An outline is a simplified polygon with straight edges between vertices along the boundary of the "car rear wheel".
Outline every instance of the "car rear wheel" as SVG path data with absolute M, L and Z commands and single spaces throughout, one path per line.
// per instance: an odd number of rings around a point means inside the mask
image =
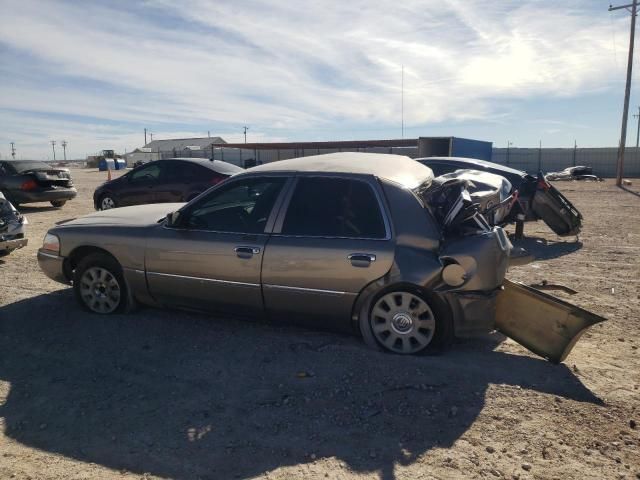
M 56 200 L 50 202 L 53 207 L 59 208 L 63 207 L 66 203 L 66 200 Z
M 387 291 L 377 296 L 371 303 L 367 314 L 360 316 L 360 328 L 365 341 L 369 346 L 395 353 L 404 354 L 437 353 L 450 343 L 452 335 L 452 327 L 450 319 L 443 309 L 435 307 L 434 302 L 430 302 L 421 293 L 407 289 Z
M 77 299 L 83 308 L 91 312 L 101 314 L 109 314 L 122 312 L 126 309 L 128 300 L 126 284 L 122 275 L 122 269 L 116 260 L 107 254 L 99 253 L 93 253 L 80 260 L 74 272 L 73 288 Z
M 106 210 L 110 209 L 118 207 L 117 206 L 117 204 L 115 200 L 110 194 L 106 194 L 101 197 L 99 204 L 100 210 Z

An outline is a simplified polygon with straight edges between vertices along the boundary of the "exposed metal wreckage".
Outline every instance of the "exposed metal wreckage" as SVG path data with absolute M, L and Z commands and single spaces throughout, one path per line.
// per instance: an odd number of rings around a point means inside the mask
M 25 227 L 28 223 L 27 219 L 17 211 L 13 205 L 7 200 L 0 191 L 0 256 L 5 256 L 15 250 L 24 247 L 29 242 L 25 237 Z

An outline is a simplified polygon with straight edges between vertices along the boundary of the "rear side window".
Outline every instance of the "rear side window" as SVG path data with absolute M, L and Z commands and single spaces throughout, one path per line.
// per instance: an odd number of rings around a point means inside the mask
M 166 180 L 171 182 L 192 181 L 206 181 L 216 173 L 206 168 L 189 161 L 166 161 L 163 170 L 163 174 Z
M 337 178 L 308 177 L 299 179 L 287 210 L 282 229 L 282 234 L 302 236 L 362 238 L 383 239 L 386 235 L 384 221 L 377 198 L 370 185 L 362 181 Z

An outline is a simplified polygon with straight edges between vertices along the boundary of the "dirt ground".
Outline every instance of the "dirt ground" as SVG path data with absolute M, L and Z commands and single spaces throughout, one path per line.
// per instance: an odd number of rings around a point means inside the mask
M 248 478 L 283 479 L 394 479 L 477 478 L 595 479 L 640 478 L 640 241 L 640 181 L 634 180 L 635 193 L 618 189 L 611 182 L 557 184 L 585 215 L 584 231 L 578 242 L 559 239 L 542 223 L 527 225 L 525 246 L 535 251 L 539 261 L 509 270 L 509 278 L 530 283 L 546 280 L 573 287 L 578 295 L 557 294 L 610 319 L 584 335 L 564 364 L 554 366 L 497 334 L 457 343 L 447 354 L 434 357 L 403 357 L 369 351 L 357 337 L 170 311 L 143 309 L 132 315 L 101 317 L 81 312 L 69 288 L 49 280 L 39 270 L 35 254 L 47 229 L 57 221 L 92 212 L 91 192 L 106 176 L 104 172 L 73 170 L 80 196 L 60 210 L 43 205 L 22 208 L 29 220 L 29 245 L 0 261 L 0 479 L 61 479 L 146 478 L 206 479 Z

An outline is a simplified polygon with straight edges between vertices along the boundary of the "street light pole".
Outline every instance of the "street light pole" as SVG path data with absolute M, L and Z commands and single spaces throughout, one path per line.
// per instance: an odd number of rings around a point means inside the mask
M 630 4 L 614 7 L 610 5 L 609 11 L 621 9 L 627 9 L 631 7 L 630 13 L 631 13 L 630 39 L 629 44 L 627 72 L 622 123 L 620 141 L 618 152 L 616 175 L 616 185 L 621 187 L 624 167 L 624 157 L 626 142 L 626 136 L 630 91 L 631 85 L 633 60 L 634 40 L 636 15 L 638 0 L 635 0 Z

